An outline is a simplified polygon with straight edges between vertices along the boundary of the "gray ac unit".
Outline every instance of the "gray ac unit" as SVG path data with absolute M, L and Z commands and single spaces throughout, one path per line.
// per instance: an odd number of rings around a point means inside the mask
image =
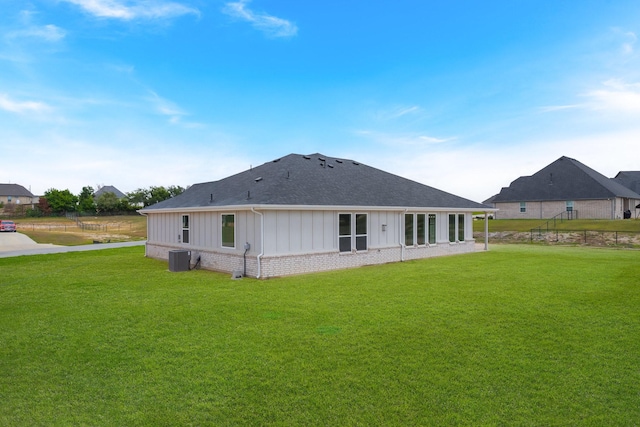
M 169 270 L 172 272 L 176 272 L 189 271 L 190 267 L 190 260 L 191 256 L 190 251 L 184 250 L 169 250 Z

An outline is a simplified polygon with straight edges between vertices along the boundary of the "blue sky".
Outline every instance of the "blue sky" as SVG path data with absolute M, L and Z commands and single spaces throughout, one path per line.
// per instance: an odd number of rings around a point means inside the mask
M 154 185 L 188 185 L 216 180 L 291 153 L 309 154 L 319 152 L 332 157 L 349 158 L 476 201 L 490 197 L 519 176 L 531 174 L 566 154 L 612 178 L 619 170 L 640 170 L 640 2 L 623 0 L 386 1 L 178 0 L 0 0 L 0 182 L 18 183 L 41 195 L 49 188 L 68 189 L 77 195 L 84 186 L 114 185 L 124 192 Z

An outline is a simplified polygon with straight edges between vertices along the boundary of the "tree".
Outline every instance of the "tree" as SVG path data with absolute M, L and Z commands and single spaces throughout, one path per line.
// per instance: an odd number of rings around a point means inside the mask
M 149 190 L 140 188 L 132 192 L 126 193 L 126 198 L 130 205 L 138 207 L 146 207 L 147 205 L 146 203 L 150 197 Z
M 132 192 L 127 193 L 126 198 L 132 208 L 139 207 L 146 207 L 176 196 L 185 191 L 184 187 L 178 186 L 173 186 L 173 185 L 166 188 L 162 186 L 152 186 L 147 189 L 140 188 Z
M 45 192 L 44 197 L 48 203 L 51 209 L 52 213 L 57 214 L 63 214 L 67 212 L 71 212 L 75 211 L 77 206 L 78 198 L 74 195 L 67 189 L 64 190 L 50 189 Z
M 83 212 L 90 213 L 88 212 L 95 213 L 96 207 L 93 196 L 94 192 L 93 188 L 90 186 L 82 187 L 82 191 L 78 197 L 78 211 Z
M 100 195 L 96 200 L 96 206 L 98 211 L 103 212 L 112 213 L 118 209 L 120 202 L 117 196 L 112 192 L 105 192 Z
M 150 189 L 150 197 L 148 201 L 148 205 L 152 205 L 154 204 L 171 198 L 171 194 L 169 192 L 166 188 L 162 186 L 158 187 L 152 186 Z
M 172 186 L 174 185 L 167 187 L 167 190 L 172 198 L 184 192 L 185 190 L 183 187 L 179 186 Z

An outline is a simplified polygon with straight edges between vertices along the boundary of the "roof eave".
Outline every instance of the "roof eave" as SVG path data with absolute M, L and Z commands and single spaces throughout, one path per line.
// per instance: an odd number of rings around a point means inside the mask
M 286 210 L 309 211 L 319 210 L 328 211 L 396 211 L 400 212 L 409 211 L 413 212 L 417 211 L 440 212 L 476 212 L 480 211 L 485 212 L 495 212 L 500 209 L 488 207 L 470 207 L 466 208 L 446 207 L 412 206 L 368 206 L 346 205 L 284 205 L 262 204 L 247 204 L 243 205 L 211 206 L 186 207 L 154 209 L 142 209 L 137 211 L 144 215 L 158 213 L 181 213 L 204 212 L 223 212 L 245 210 Z

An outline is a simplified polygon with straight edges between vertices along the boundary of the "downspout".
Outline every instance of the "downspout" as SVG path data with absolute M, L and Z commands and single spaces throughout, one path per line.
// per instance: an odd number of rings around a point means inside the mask
M 261 276 L 261 259 L 264 254 L 264 215 L 260 212 L 256 211 L 254 207 L 251 207 L 251 211 L 255 214 L 259 215 L 261 219 L 260 223 L 261 233 L 261 248 L 260 252 L 257 256 L 257 274 L 256 278 L 259 279 Z
M 484 246 L 484 250 L 487 251 L 488 249 L 488 212 L 485 211 L 484 214 L 484 235 L 485 239 Z
M 138 213 L 146 218 L 146 229 L 147 241 L 145 241 L 145 257 L 148 257 L 148 250 L 147 245 L 149 233 L 149 218 L 147 214 L 145 213 L 143 213 L 138 210 Z
M 399 228 L 399 240 L 401 247 L 401 262 L 405 262 L 405 250 L 406 246 L 404 242 L 404 228 L 402 227 L 404 220 L 406 214 L 409 208 L 405 208 L 403 212 L 401 212 L 401 217 L 398 219 L 400 220 L 398 230 Z

